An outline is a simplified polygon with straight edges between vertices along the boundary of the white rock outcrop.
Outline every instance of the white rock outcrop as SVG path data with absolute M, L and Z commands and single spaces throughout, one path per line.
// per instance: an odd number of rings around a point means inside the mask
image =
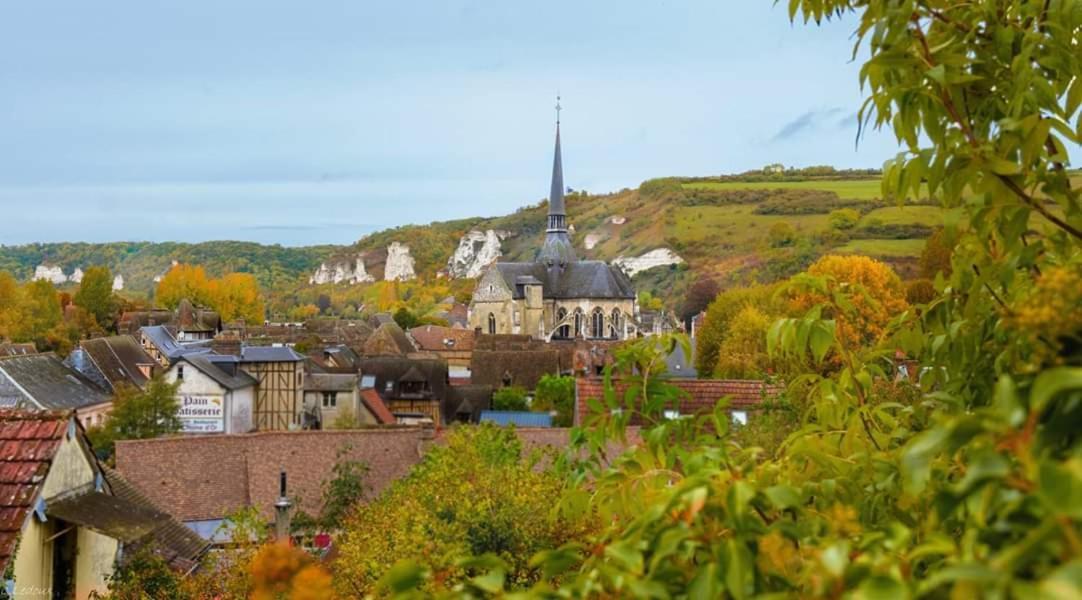
M 56 285 L 67 283 L 69 279 L 64 273 L 61 267 L 57 266 L 43 265 L 38 265 L 35 270 L 33 280 L 46 280 Z
M 310 284 L 320 285 L 330 283 L 341 283 L 354 284 L 372 282 L 376 280 L 367 272 L 363 257 L 358 254 L 352 263 L 345 261 L 339 261 L 331 263 L 322 263 L 310 279 Z
M 69 277 L 68 280 L 73 283 L 81 283 L 84 276 L 84 273 L 82 269 L 77 267 Z
M 604 239 L 600 234 L 592 233 L 586 235 L 584 239 L 584 247 L 588 250 L 592 250 L 599 243 Z
M 684 263 L 684 259 L 668 248 L 660 248 L 650 251 L 637 257 L 627 257 L 621 256 L 612 261 L 612 264 L 621 268 L 629 276 L 633 276 L 638 273 L 654 268 L 662 266 L 666 266 Z
M 384 280 L 391 281 L 403 281 L 415 279 L 416 275 L 414 269 L 414 259 L 410 253 L 410 249 L 408 245 L 397 242 L 392 242 L 387 249 L 387 256 L 384 275 Z
M 123 290 L 125 285 L 124 278 L 121 274 L 117 274 L 113 280 L 112 287 L 113 291 L 118 291 Z
M 615 225 L 622 225 L 626 223 L 626 217 L 617 215 L 610 218 L 610 222 Z
M 470 279 L 479 277 L 485 268 L 497 260 L 502 254 L 502 247 L 501 243 L 507 236 L 506 232 L 491 230 L 482 231 L 472 230 L 461 237 L 458 247 L 449 259 L 447 265 L 447 273 L 452 278 L 465 278 Z

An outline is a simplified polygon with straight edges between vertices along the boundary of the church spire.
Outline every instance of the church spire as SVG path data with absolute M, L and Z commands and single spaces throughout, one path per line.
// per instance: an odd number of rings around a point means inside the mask
M 557 96 L 556 111 L 556 133 L 554 157 L 549 203 L 549 210 L 547 231 L 566 231 L 566 212 L 564 200 L 564 188 L 560 142 L 560 112 L 562 108 L 559 95 Z
M 537 261 L 547 263 L 550 267 L 556 265 L 562 266 L 577 260 L 568 232 L 566 222 L 566 211 L 564 199 L 564 186 L 560 140 L 560 112 L 562 108 L 559 95 L 557 96 L 556 113 L 557 113 L 555 146 L 546 233 L 544 244 L 537 257 Z

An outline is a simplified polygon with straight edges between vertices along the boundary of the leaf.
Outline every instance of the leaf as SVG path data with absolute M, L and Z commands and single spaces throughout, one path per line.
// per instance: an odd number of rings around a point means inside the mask
M 714 562 L 710 562 L 698 569 L 696 575 L 692 580 L 688 592 L 688 597 L 693 600 L 712 600 L 722 597 L 723 586 L 718 573 L 718 565 Z
M 856 593 L 853 597 L 860 600 L 904 600 L 910 597 L 908 589 L 899 581 L 893 578 L 883 575 L 877 575 L 864 580 L 858 588 Z
M 809 345 L 816 363 L 822 362 L 834 341 L 835 325 L 834 320 L 828 321 L 818 321 L 813 327 L 810 333 Z
M 472 584 L 483 591 L 494 594 L 503 590 L 506 576 L 505 572 L 501 569 L 494 569 L 482 575 L 477 576 L 471 579 Z
M 419 564 L 410 560 L 402 560 L 393 565 L 379 582 L 379 587 L 386 589 L 396 594 L 418 589 L 424 582 L 427 576 L 426 570 Z
M 799 505 L 801 501 L 801 497 L 799 493 L 795 488 L 785 485 L 777 485 L 767 488 L 763 492 L 775 507 L 782 510 L 794 507 Z
M 614 562 L 621 568 L 633 574 L 640 575 L 643 573 L 643 557 L 641 552 L 635 547 L 634 542 L 627 540 L 620 540 L 604 548 L 604 552 L 605 556 Z
M 1059 463 L 1052 459 L 1045 459 L 1040 465 L 1039 471 L 1040 483 L 1040 494 L 1045 503 L 1057 513 L 1075 519 L 1082 519 L 1082 459 L 1073 458 L 1063 463 Z
M 820 556 L 820 561 L 829 574 L 835 577 L 840 577 L 844 574 L 849 562 L 849 547 L 848 543 L 840 542 L 834 544 L 823 550 Z
M 1076 367 L 1059 367 L 1043 371 L 1036 379 L 1033 386 L 1030 399 L 1032 410 L 1041 413 L 1054 396 L 1065 390 L 1082 389 L 1082 368 Z

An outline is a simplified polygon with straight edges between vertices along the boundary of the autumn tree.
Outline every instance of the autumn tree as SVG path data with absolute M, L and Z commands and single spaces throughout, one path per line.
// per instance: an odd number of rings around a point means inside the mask
M 263 324 L 265 317 L 265 308 L 257 281 L 253 275 L 245 273 L 230 273 L 221 278 L 210 280 L 208 284 L 208 305 L 217 311 L 225 323 L 241 319 L 250 324 Z
M 87 269 L 73 298 L 73 303 L 88 313 L 104 329 L 110 329 L 114 326 L 115 310 L 115 302 L 112 289 L 113 277 L 109 269 L 102 266 L 95 266 Z
M 12 339 L 16 334 L 18 325 L 22 291 L 18 283 L 8 271 L 0 271 L 0 339 Z
M 181 381 L 168 383 L 160 375 L 148 381 L 144 390 L 128 385 L 122 385 L 115 390 L 112 400 L 112 409 L 104 425 L 95 427 L 88 431 L 88 436 L 91 440 L 99 457 L 105 459 L 111 457 L 114 451 L 115 442 L 119 440 L 148 439 L 179 432 L 182 426 L 178 413 L 180 406 L 177 394 Z
M 716 377 L 731 379 L 758 379 L 767 375 L 770 369 L 770 360 L 767 354 L 766 339 L 767 331 L 773 319 L 757 307 L 749 304 L 744 306 L 732 319 L 718 348 L 718 362 L 712 373 Z
M 827 303 L 838 290 L 849 291 L 849 304 L 825 315 L 836 320 L 836 334 L 842 342 L 856 347 L 872 344 L 881 339 L 889 321 L 904 311 L 908 306 L 903 285 L 899 277 L 888 265 L 868 257 L 852 255 L 846 256 L 828 255 L 821 258 L 810 266 L 806 273 L 813 278 L 821 278 L 825 285 L 801 285 L 807 279 L 799 275 L 793 280 L 798 285 L 790 290 L 790 312 L 802 313 L 815 306 Z
M 179 264 L 172 267 L 162 278 L 157 287 L 155 297 L 158 304 L 174 310 L 182 300 L 186 299 L 198 306 L 209 306 L 211 299 L 211 284 L 203 267 L 184 264 Z
M 701 312 L 713 301 L 720 291 L 719 284 L 712 278 L 704 277 L 698 279 L 689 289 L 681 308 L 680 318 L 685 323 Z
M 927 240 L 919 258 L 920 273 L 923 278 L 934 280 L 937 274 L 941 273 L 945 276 L 949 276 L 952 271 L 951 257 L 953 249 L 953 245 L 945 228 L 937 228 Z
M 775 286 L 758 285 L 756 286 L 729 289 L 719 294 L 707 308 L 703 325 L 698 329 L 696 337 L 695 368 L 702 375 L 713 373 L 718 364 L 720 347 L 736 316 L 747 306 L 755 306 L 769 314 L 776 314 L 780 312 L 775 306 L 774 296 Z

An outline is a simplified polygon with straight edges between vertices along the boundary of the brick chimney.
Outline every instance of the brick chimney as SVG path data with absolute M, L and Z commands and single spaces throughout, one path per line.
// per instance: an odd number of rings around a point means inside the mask
M 215 337 L 211 343 L 212 351 L 217 354 L 238 356 L 241 354 L 242 342 L 240 336 L 234 332 L 222 332 Z

